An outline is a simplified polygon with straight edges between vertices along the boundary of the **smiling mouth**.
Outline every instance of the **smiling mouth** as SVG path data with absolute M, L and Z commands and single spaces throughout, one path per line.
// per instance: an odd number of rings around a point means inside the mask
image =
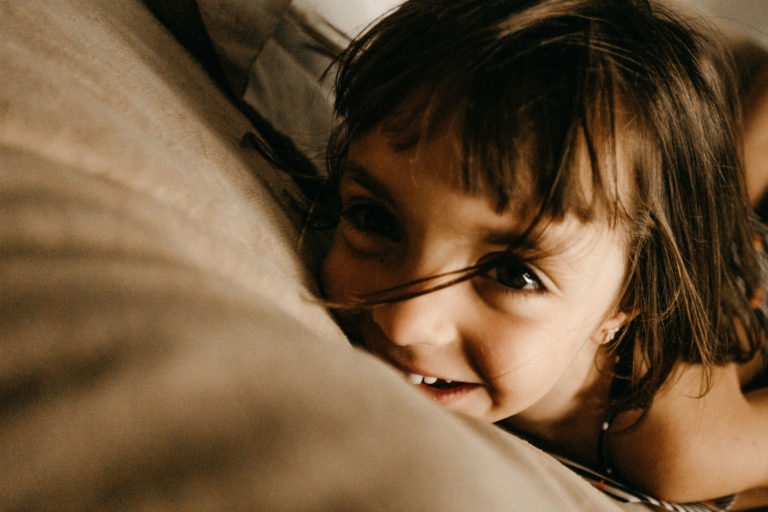
M 408 365 L 399 363 L 397 359 L 389 356 L 385 350 L 381 349 L 381 343 L 367 343 L 363 341 L 361 345 L 378 357 L 400 371 L 406 381 L 437 402 L 442 405 L 447 405 L 473 391 L 484 387 L 483 384 L 458 381 L 420 374 L 409 371 Z M 373 337 L 374 341 L 387 340 L 374 324 L 365 323 L 375 329 L 373 333 L 378 332 L 381 337 Z M 358 322 L 355 326 L 358 333 L 364 331 Z
M 436 389 L 449 389 L 460 386 L 466 383 L 440 379 L 435 377 L 425 376 L 412 373 L 406 373 L 406 380 L 413 385 L 425 384 Z
M 478 384 L 441 379 L 436 377 L 426 376 L 405 372 L 404 374 L 407 381 L 423 393 L 439 404 L 447 406 L 451 404 L 482 386 Z

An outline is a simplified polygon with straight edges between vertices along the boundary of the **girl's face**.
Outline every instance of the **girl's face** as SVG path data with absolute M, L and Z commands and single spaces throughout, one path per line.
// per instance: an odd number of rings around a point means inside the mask
M 613 310 L 625 272 L 626 256 L 622 233 L 599 223 L 584 224 L 571 216 L 560 222 L 549 223 L 541 235 L 533 238 L 538 247 L 520 250 L 519 257 L 528 263 L 511 263 L 468 280 L 412 299 L 376 306 L 343 318 L 369 350 L 402 371 L 411 383 L 435 401 L 450 408 L 492 422 L 513 416 L 529 421 L 554 421 L 572 411 L 596 374 L 595 358 L 609 331 L 622 325 L 626 316 Z M 383 130 L 376 130 L 353 141 L 340 185 L 343 214 L 323 268 L 323 284 L 328 300 L 341 303 L 394 286 L 471 266 L 491 254 L 506 250 L 510 241 L 526 227 L 526 222 L 508 210 L 498 213 L 493 195 L 469 194 L 444 177 L 454 175 L 457 163 L 446 141 L 427 142 L 412 150 L 397 150 Z M 432 287 L 450 279 L 446 276 L 418 286 Z

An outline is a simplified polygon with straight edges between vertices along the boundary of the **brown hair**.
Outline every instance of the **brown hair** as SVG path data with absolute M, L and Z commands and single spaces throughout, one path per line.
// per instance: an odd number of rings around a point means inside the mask
M 605 214 L 629 233 L 630 262 L 619 307 L 636 315 L 611 349 L 640 356 L 626 392 L 614 405 L 616 411 L 647 406 L 679 360 L 711 366 L 750 358 L 758 344 L 758 322 L 750 301 L 761 281 L 739 151 L 738 99 L 732 88 L 731 66 L 724 51 L 705 31 L 658 5 L 639 0 L 409 0 L 351 43 L 339 60 L 335 108 L 341 122 L 329 145 L 330 182 L 339 180 L 350 140 L 382 125 L 401 134 L 406 147 L 453 128 L 461 161 L 461 182 L 468 191 L 484 185 L 497 194 L 499 207 L 536 208 L 528 235 L 536 223 L 574 213 L 586 221 Z M 618 192 L 616 168 L 618 146 L 625 150 L 632 182 L 629 200 Z M 588 194 L 576 159 L 585 144 L 592 167 Z M 414 296 L 386 291 L 365 299 L 371 304 Z M 488 262 L 470 269 L 457 281 L 488 270 Z M 747 332 L 746 341 L 736 333 Z

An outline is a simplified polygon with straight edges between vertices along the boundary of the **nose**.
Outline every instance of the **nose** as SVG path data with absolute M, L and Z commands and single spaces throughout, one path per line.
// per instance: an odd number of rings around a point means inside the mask
M 402 346 L 422 344 L 429 345 L 446 345 L 460 340 L 460 319 L 455 308 L 461 293 L 460 289 L 464 283 L 460 283 L 455 285 L 406 300 L 381 305 L 373 307 L 372 316 L 373 320 L 392 343 Z

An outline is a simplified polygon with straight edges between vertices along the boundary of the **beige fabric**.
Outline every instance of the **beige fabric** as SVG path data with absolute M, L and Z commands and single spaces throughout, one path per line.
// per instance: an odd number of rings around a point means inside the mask
M 294 253 L 296 234 L 275 201 L 288 184 L 238 143 L 248 124 L 193 61 L 138 1 L 0 0 L 0 506 L 0 510 L 419 510 L 462 511 L 617 510 L 616 506 L 542 453 L 492 427 L 453 416 L 412 391 L 394 372 L 348 345 L 324 309 L 307 300 L 312 284 Z
M 284 0 L 264 0 L 256 2 L 245 2 L 241 0 L 196 0 L 201 20 L 234 95 L 256 111 L 278 131 L 290 137 L 299 150 L 322 171 L 325 165 L 325 146 L 333 126 L 332 101 L 333 74 L 328 72 L 331 60 L 327 53 L 337 53 L 348 44 L 349 39 L 327 21 L 324 16 L 302 2 L 288 2 Z M 147 0 L 151 5 L 167 3 L 162 0 Z M 324 48 L 325 54 L 317 49 Z

